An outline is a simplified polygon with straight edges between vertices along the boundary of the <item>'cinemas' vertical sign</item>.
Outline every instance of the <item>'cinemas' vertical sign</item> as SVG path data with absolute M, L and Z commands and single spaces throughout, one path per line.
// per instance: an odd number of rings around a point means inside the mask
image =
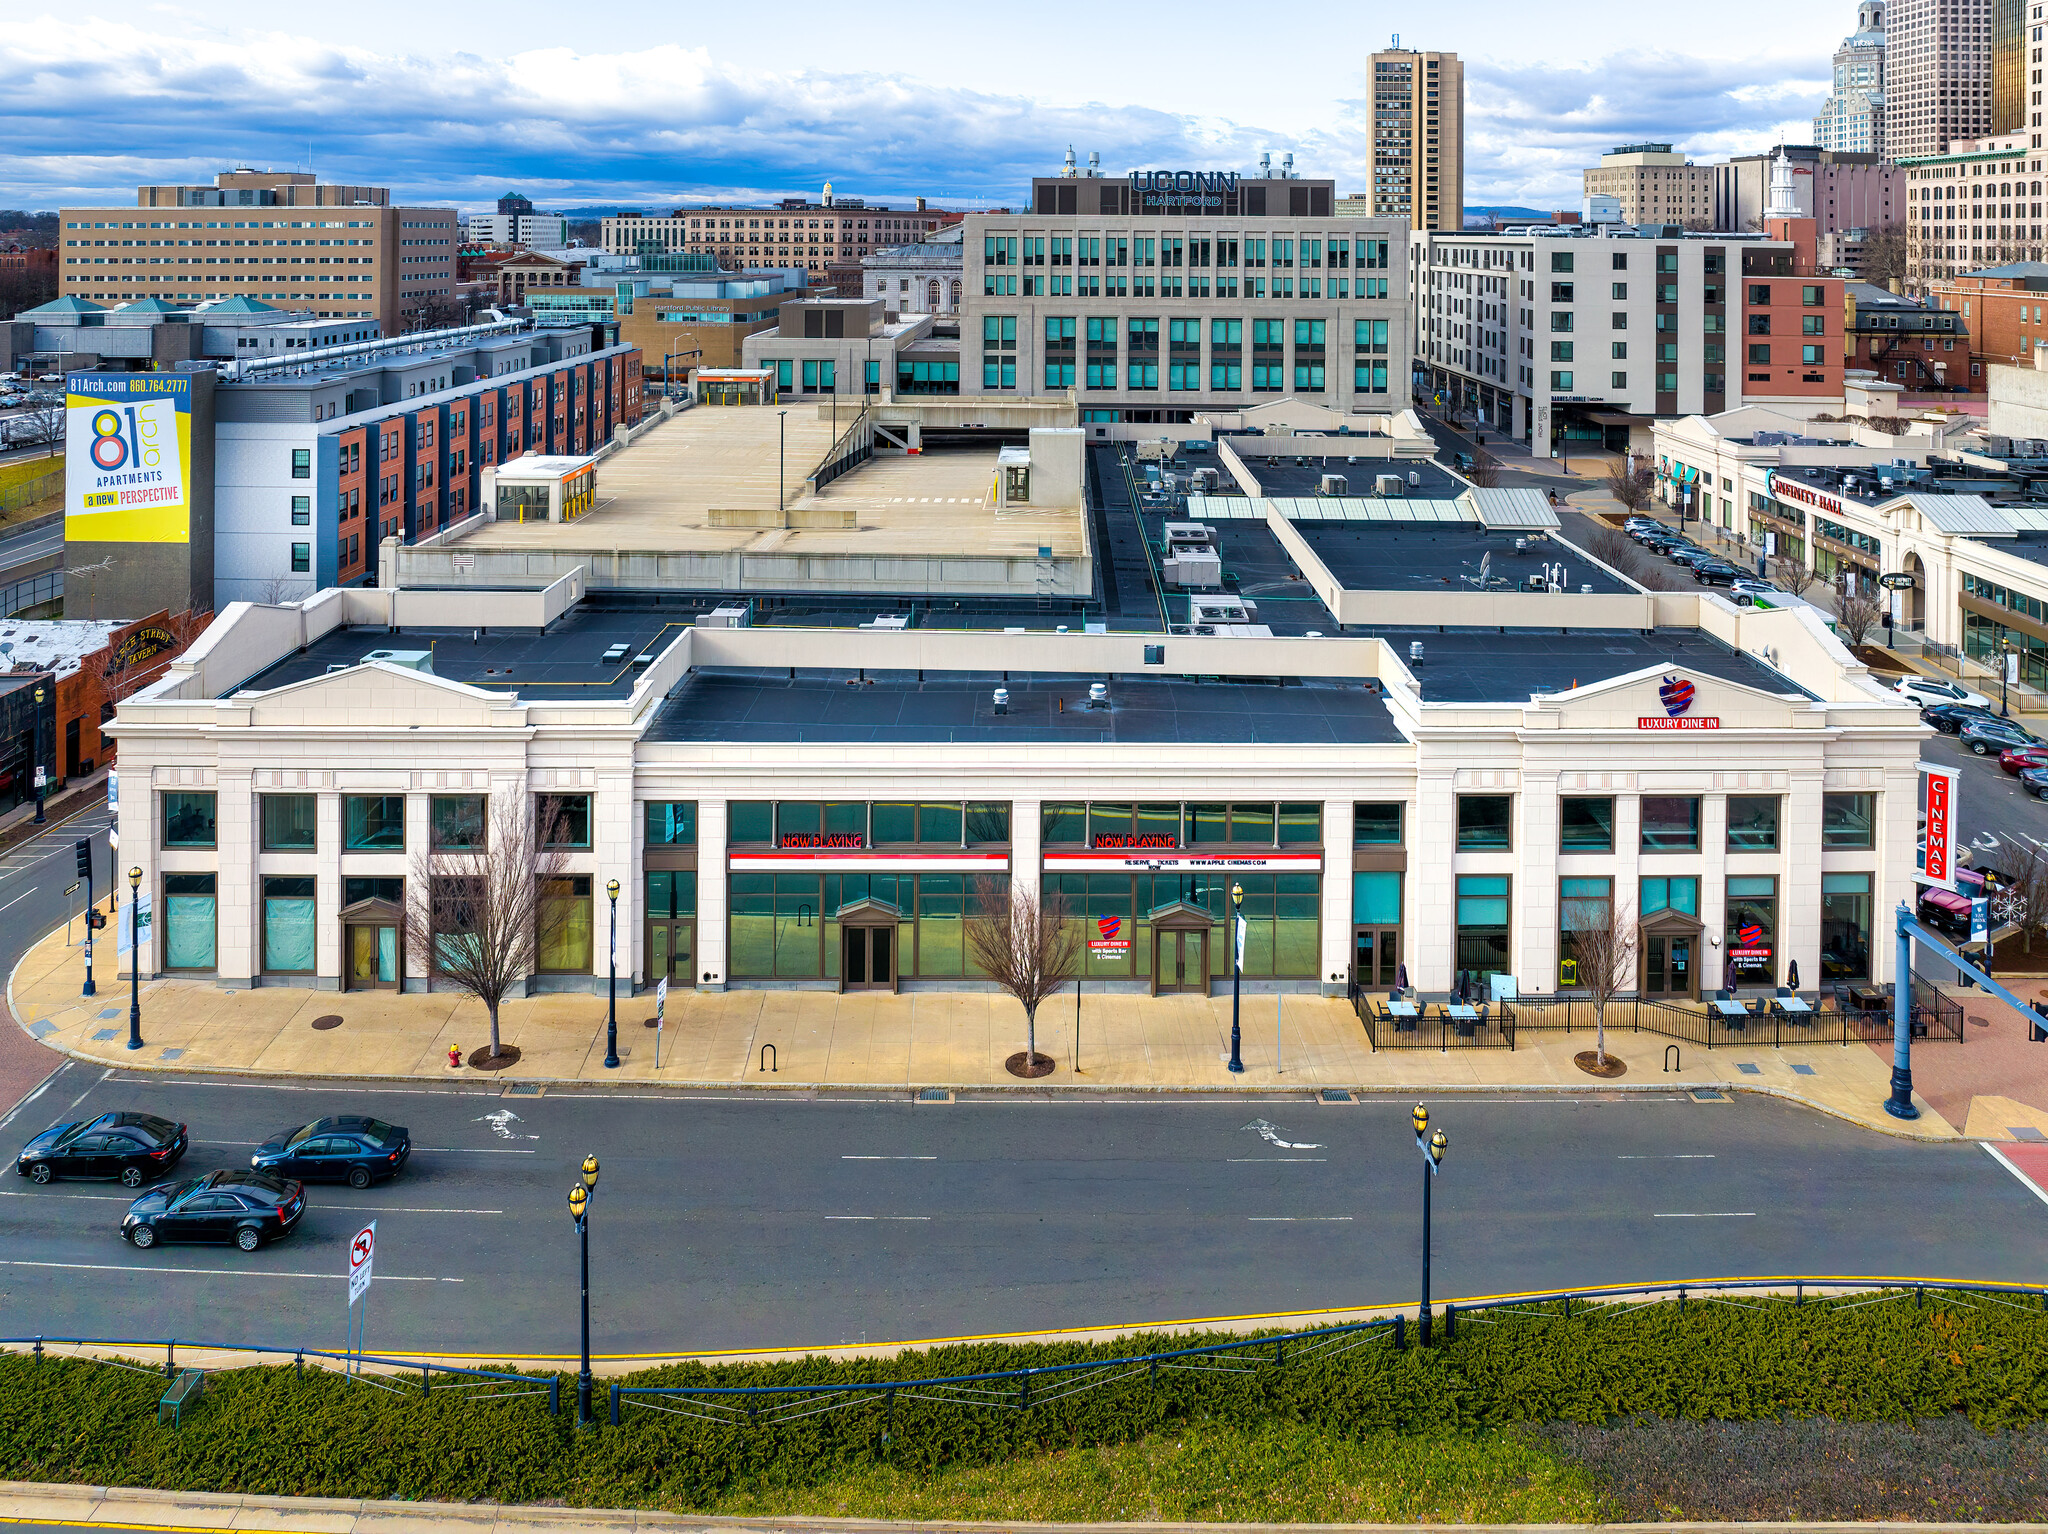
M 1956 770 L 1923 765 L 1921 769 L 1921 800 L 1922 848 L 1919 861 L 1919 883 L 1955 890 L 1955 808 L 1958 774 Z

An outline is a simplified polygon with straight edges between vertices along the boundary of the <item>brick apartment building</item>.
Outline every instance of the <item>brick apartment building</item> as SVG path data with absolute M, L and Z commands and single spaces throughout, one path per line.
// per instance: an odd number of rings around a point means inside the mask
M 178 307 L 241 295 L 326 318 L 376 319 L 387 335 L 416 328 L 455 298 L 459 221 L 454 209 L 393 206 L 387 188 L 317 183 L 311 174 L 244 169 L 220 172 L 213 186 L 140 186 L 133 206 L 65 208 L 59 212 L 58 293 L 113 305 L 152 297 Z
M 964 214 L 929 208 L 921 197 L 908 209 L 866 205 L 861 199 L 835 199 L 828 183 L 822 203 L 787 198 L 773 206 L 709 206 L 677 209 L 665 217 L 630 215 L 603 218 L 601 240 L 606 251 L 618 254 L 661 253 L 700 253 L 715 256 L 720 266 L 732 270 L 767 267 L 804 268 L 810 286 L 831 287 L 830 267 L 855 264 L 872 250 L 910 243 L 959 220 Z
M 2048 340 L 2048 263 L 2023 261 L 1976 270 L 1957 277 L 1938 279 L 1929 284 L 1932 301 L 1959 316 L 1970 346 L 1969 380 L 1972 391 L 1984 390 L 1989 364 L 2031 362 L 2035 345 Z

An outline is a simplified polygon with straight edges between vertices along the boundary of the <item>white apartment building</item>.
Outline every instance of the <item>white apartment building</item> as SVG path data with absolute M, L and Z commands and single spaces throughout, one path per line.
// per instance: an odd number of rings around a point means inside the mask
M 499 246 L 520 245 L 530 248 L 559 250 L 567 246 L 569 220 L 564 215 L 496 213 L 467 215 L 466 232 L 470 243 Z
M 1610 451 L 1647 447 L 1646 429 L 1658 417 L 1716 412 L 1749 398 L 1840 397 L 1842 305 L 1839 279 L 1795 278 L 1795 246 L 1789 239 L 1602 226 L 1592 234 L 1538 229 L 1517 233 L 1418 236 L 1410 250 L 1419 402 L 1440 410 L 1469 409 L 1483 426 L 1530 444 L 1539 455 L 1568 455 L 1572 445 Z

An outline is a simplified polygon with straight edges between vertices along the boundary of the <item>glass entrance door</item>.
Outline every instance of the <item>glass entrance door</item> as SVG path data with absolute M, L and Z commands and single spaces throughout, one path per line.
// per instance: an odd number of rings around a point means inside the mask
M 1354 974 L 1357 986 L 1363 990 L 1390 990 L 1397 984 L 1400 960 L 1399 928 L 1381 927 L 1359 927 L 1354 929 Z
M 847 990 L 893 990 L 895 981 L 894 968 L 894 926 L 861 927 L 843 926 L 842 931 L 842 968 L 843 988 Z
M 1695 995 L 1694 963 L 1696 939 L 1690 935 L 1674 934 L 1645 935 L 1642 946 L 1643 958 L 1642 991 L 1646 997 L 1674 999 L 1693 999 Z
M 1182 992 L 1208 994 L 1207 933 L 1199 930 L 1161 930 L 1156 933 L 1157 991 L 1162 994 Z
M 346 981 L 349 990 L 396 989 L 398 984 L 397 965 L 397 935 L 395 926 L 352 922 L 347 928 Z
M 694 921 L 654 919 L 647 923 L 646 950 L 648 957 L 647 984 L 653 985 L 666 978 L 672 987 L 694 984 Z

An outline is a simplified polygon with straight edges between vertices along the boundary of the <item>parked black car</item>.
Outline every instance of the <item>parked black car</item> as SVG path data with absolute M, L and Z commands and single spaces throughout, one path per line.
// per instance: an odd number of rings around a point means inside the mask
M 1744 573 L 1725 560 L 1711 559 L 1695 562 L 1692 568 L 1695 579 L 1703 585 L 1731 585 Z
M 186 1125 L 148 1114 L 115 1112 L 87 1121 L 55 1125 L 30 1141 L 17 1158 L 17 1173 L 43 1184 L 58 1178 L 110 1178 L 134 1188 L 172 1168 L 187 1150 Z
M 1942 733 L 1958 736 L 1964 727 L 1975 721 L 1998 718 L 1996 714 L 1988 710 L 1968 705 L 1940 704 L 1922 708 L 1921 719 Z
M 306 1181 L 343 1181 L 358 1189 L 369 1187 L 373 1182 L 396 1175 L 405 1165 L 412 1149 L 408 1129 L 367 1116 L 333 1116 L 278 1133 L 251 1156 L 251 1168 Z
M 302 1184 L 266 1172 L 223 1170 L 150 1190 L 132 1203 L 122 1223 L 122 1235 L 136 1247 L 146 1249 L 160 1242 L 235 1243 L 243 1251 L 255 1251 L 262 1243 L 289 1235 L 305 1210 Z

